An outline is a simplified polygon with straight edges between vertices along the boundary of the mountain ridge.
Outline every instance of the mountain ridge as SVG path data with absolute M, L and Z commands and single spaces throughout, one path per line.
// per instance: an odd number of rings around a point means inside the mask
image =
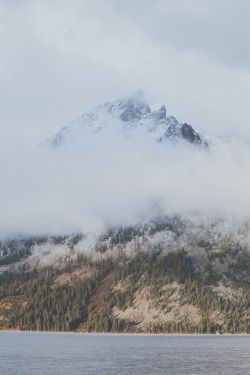
M 54 147 L 59 147 L 63 144 L 67 143 L 67 139 L 73 135 L 78 139 L 84 136 L 85 132 L 98 133 L 104 129 L 112 125 L 119 125 L 123 132 L 132 133 L 134 129 L 139 129 L 152 136 L 154 140 L 160 142 L 164 140 L 168 140 L 172 142 L 184 141 L 194 145 L 198 145 L 207 147 L 207 142 L 194 130 L 192 126 L 186 123 L 181 124 L 174 116 L 167 116 L 166 106 L 162 105 L 159 110 L 152 111 L 150 107 L 144 98 L 143 94 L 139 92 L 130 97 L 116 100 L 112 102 L 107 101 L 102 105 L 97 106 L 92 111 L 82 114 L 78 119 L 74 120 L 67 126 L 62 128 L 56 135 L 49 139 L 50 144 Z

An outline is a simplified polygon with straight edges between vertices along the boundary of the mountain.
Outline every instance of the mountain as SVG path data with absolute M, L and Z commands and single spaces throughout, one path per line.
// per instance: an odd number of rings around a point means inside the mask
M 97 106 L 92 112 L 82 114 L 82 116 L 70 123 L 67 127 L 63 127 L 49 142 L 56 148 L 64 144 L 73 137 L 79 138 L 84 137 L 85 132 L 96 133 L 100 133 L 104 130 L 112 126 L 119 127 L 121 131 L 127 134 L 132 134 L 135 130 L 144 132 L 151 135 L 153 139 L 159 142 L 167 139 L 173 142 L 183 140 L 191 144 L 207 146 L 207 144 L 193 128 L 186 123 L 180 124 L 175 117 L 166 115 L 166 108 L 164 105 L 158 110 L 152 111 L 146 102 L 142 93 L 138 93 L 130 98 L 121 99 L 111 102 L 106 102 L 102 105 Z
M 183 333 L 250 333 L 250 316 L 249 311 L 250 289 L 250 223 L 196 213 L 164 214 L 156 202 L 147 216 L 126 224 L 106 225 L 102 232 L 63 234 L 59 236 L 42 236 L 5 238 L 0 240 L 0 329 L 40 330 L 47 331 Z M 88 132 L 104 139 L 117 129 L 127 136 L 145 134 L 155 141 L 167 146 L 171 142 L 194 147 L 207 147 L 206 143 L 189 124 L 181 124 L 172 116 L 167 117 L 164 105 L 157 111 L 152 111 L 140 93 L 130 98 L 108 102 L 85 114 L 58 132 L 49 142 L 53 149 L 76 144 L 75 141 L 82 142 Z M 87 193 L 81 188 L 81 194 Z M 60 161 L 62 154 L 58 153 Z
M 204 221 L 197 217 L 183 218 L 174 216 L 156 218 L 144 224 L 111 228 L 100 234 L 78 235 L 24 240 L 17 238 L 15 242 L 5 241 L 1 246 L 7 257 L 0 268 L 0 329 L 12 329 L 52 331 L 180 333 L 250 333 L 249 307 L 250 287 L 250 246 L 248 238 L 249 228 L 238 227 L 224 219 Z M 17 248 L 25 250 L 18 258 L 16 252 Z

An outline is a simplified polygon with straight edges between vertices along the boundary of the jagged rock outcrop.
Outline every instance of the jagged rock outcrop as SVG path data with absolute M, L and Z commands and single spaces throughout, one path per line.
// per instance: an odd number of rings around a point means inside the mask
M 67 143 L 67 140 L 75 136 L 78 141 L 83 137 L 85 132 L 98 133 L 110 126 L 118 127 L 127 134 L 133 134 L 133 131 L 138 130 L 143 131 L 153 137 L 154 140 L 159 141 L 168 140 L 172 142 L 184 141 L 196 145 L 208 146 L 206 143 L 192 127 L 186 123 L 180 124 L 174 116 L 167 116 L 166 108 L 163 104 L 159 110 L 152 111 L 144 98 L 142 93 L 138 93 L 130 98 L 123 99 L 119 99 L 113 102 L 106 102 L 102 105 L 96 107 L 92 112 L 86 113 L 76 120 L 70 123 L 67 127 L 63 127 L 50 141 L 56 147 L 61 145 Z

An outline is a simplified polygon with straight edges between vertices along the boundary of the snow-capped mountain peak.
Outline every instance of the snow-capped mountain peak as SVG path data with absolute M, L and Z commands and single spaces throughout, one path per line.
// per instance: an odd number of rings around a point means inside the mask
M 126 122 L 139 120 L 152 111 L 149 106 L 146 102 L 142 93 L 139 92 L 131 97 L 124 99 L 117 100 L 111 103 L 107 102 L 105 104 L 109 113 L 115 117 L 119 117 L 122 121 Z
M 71 122 L 67 127 L 63 127 L 50 141 L 54 147 L 67 143 L 67 139 L 73 135 L 76 135 L 78 140 L 84 135 L 84 132 L 99 133 L 104 129 L 111 126 L 119 126 L 121 130 L 131 134 L 135 129 L 139 129 L 151 135 L 155 140 L 159 141 L 168 140 L 176 142 L 183 140 L 193 144 L 206 146 L 206 142 L 196 133 L 192 127 L 186 123 L 180 124 L 174 116 L 167 116 L 166 106 L 162 105 L 160 109 L 155 111 L 151 110 L 142 93 L 140 92 L 130 97 L 116 100 L 112 102 L 107 102 L 94 108 L 91 112 L 85 113 L 77 119 Z

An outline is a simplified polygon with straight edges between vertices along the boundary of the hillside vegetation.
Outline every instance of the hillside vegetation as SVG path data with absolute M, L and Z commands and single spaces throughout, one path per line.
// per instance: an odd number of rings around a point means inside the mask
M 195 237 L 189 235 L 184 246 L 180 246 L 178 238 L 182 238 L 182 243 L 187 230 L 177 232 L 176 228 L 168 222 L 148 227 L 143 231 L 136 228 L 128 227 L 110 231 L 97 238 L 94 246 L 96 251 L 88 256 L 82 252 L 77 251 L 77 246 L 83 237 L 71 239 L 68 252 L 62 256 L 55 258 L 52 265 L 44 265 L 32 256 L 3 271 L 0 277 L 0 327 L 25 330 L 103 332 L 204 333 L 250 333 L 249 317 L 250 313 L 249 304 L 250 298 L 249 277 L 250 257 L 246 246 L 222 236 L 216 243 L 202 239 L 196 233 Z M 171 242 L 166 242 L 166 233 L 174 233 L 177 237 Z M 56 242 L 65 244 L 66 238 L 62 238 Z
M 249 302 L 250 258 L 245 231 L 226 232 L 211 225 L 202 231 L 177 218 L 154 221 L 142 227 L 126 227 L 109 230 L 92 240 L 90 250 L 86 251 L 86 243 L 91 243 L 87 237 L 81 236 L 62 237 L 27 241 L 22 240 L 21 253 L 17 256 L 20 261 L 7 265 L 2 257 L 2 269 L 0 277 L 0 327 L 25 330 L 103 332 L 223 333 L 249 333 L 250 328 L 249 319 L 250 315 Z M 5 242 L 6 257 L 12 256 L 7 251 Z M 16 249 L 18 240 L 11 245 Z

